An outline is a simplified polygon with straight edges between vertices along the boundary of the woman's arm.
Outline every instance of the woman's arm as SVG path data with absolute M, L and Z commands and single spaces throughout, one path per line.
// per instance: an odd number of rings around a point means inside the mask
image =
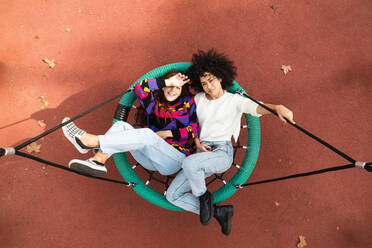
M 172 136 L 177 139 L 185 139 L 185 140 L 197 138 L 199 135 L 199 128 L 197 115 L 196 110 L 196 106 L 195 102 L 193 98 L 189 97 L 190 98 L 185 98 L 184 102 L 186 102 L 187 109 L 188 113 L 188 118 L 189 122 L 187 126 L 179 128 L 174 129 L 170 130 L 172 131 Z
M 138 99 L 140 103 L 143 107 L 147 114 L 149 114 L 153 112 L 155 106 L 155 102 L 153 94 L 153 91 L 157 90 L 161 88 L 165 87 L 165 81 L 160 79 L 159 80 L 153 79 L 149 78 L 151 79 L 146 79 L 139 82 L 135 85 L 135 91 Z
M 138 99 L 140 103 L 148 114 L 152 113 L 153 109 L 154 109 L 155 103 L 153 93 L 153 91 L 166 87 L 171 86 L 182 86 L 190 81 L 186 76 L 180 73 L 177 74 L 167 79 L 155 79 L 151 78 L 143 80 L 137 83 L 134 88 Z
M 272 109 L 277 113 L 279 117 L 283 122 L 288 122 L 283 118 L 287 118 L 291 123 L 295 124 L 295 122 L 293 119 L 293 112 L 284 106 L 282 105 L 269 104 L 265 104 L 268 108 Z M 267 110 L 263 107 L 259 105 L 258 106 L 256 110 L 256 111 L 258 114 L 265 115 L 271 113 L 271 112 Z
M 211 147 L 205 144 L 201 144 L 200 141 L 200 139 L 199 138 L 195 138 L 194 140 L 195 142 L 196 148 L 203 152 L 211 151 L 212 149 Z
M 188 125 L 180 128 L 176 128 L 169 130 L 162 130 L 157 132 L 158 135 L 164 139 L 167 138 L 182 139 L 187 140 L 197 138 L 199 135 L 199 131 L 198 120 L 196 112 L 196 105 L 194 99 L 190 97 L 189 99 L 185 98 L 186 104 L 186 106 L 189 105 L 187 108 L 188 114 L 188 119 L 189 121 Z

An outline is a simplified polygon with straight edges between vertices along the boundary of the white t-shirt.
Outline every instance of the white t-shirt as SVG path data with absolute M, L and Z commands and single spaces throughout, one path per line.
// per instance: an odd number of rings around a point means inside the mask
M 213 100 L 207 100 L 205 92 L 199 93 L 194 97 L 197 108 L 197 115 L 199 120 L 200 132 L 200 141 L 230 141 L 232 136 L 237 140 L 240 132 L 240 124 L 242 113 L 246 113 L 258 117 L 262 116 L 256 112 L 258 104 L 238 94 L 233 94 L 224 90 L 224 94 L 220 98 Z

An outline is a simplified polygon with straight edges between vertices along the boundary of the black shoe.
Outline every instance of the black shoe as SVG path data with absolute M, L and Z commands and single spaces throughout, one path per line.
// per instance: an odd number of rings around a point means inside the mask
M 211 221 L 213 216 L 214 211 L 213 200 L 213 195 L 208 191 L 206 191 L 203 195 L 199 197 L 200 203 L 200 221 L 202 225 L 206 225 L 210 224 Z
M 82 173 L 85 174 L 97 177 L 101 177 L 107 174 L 107 170 L 105 166 L 105 165 L 97 161 L 92 158 L 85 160 L 74 159 L 69 162 L 69 168 Z
M 224 205 L 222 206 L 215 206 L 214 209 L 214 216 L 220 224 L 222 233 L 226 235 L 229 235 L 231 231 L 232 224 L 231 223 L 231 219 L 233 215 L 234 209 L 232 205 Z

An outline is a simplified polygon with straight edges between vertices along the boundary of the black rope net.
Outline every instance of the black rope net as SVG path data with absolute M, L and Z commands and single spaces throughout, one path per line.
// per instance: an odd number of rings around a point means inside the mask
M 143 167 L 133 158 L 129 152 L 126 153 L 128 161 L 131 165 L 131 169 L 135 171 L 139 178 L 148 186 L 154 190 L 165 195 L 168 188 L 173 179 L 175 178 L 176 174 L 167 176 L 162 175 L 158 172 L 149 170 Z M 234 150 L 233 155 L 233 162 L 231 168 L 224 173 L 214 174 L 207 178 L 206 184 L 211 191 L 215 191 L 230 180 L 240 168 L 240 165 L 244 158 L 246 148 L 247 149 L 247 145 L 242 145 L 239 138 L 237 142 L 233 142 L 233 146 Z M 141 105 L 135 104 L 130 107 L 119 104 L 116 110 L 114 118 L 120 121 L 125 121 L 131 124 L 134 128 L 142 128 L 147 127 L 145 121 L 145 113 Z M 240 137 L 246 137 L 248 134 L 248 125 L 242 125 L 241 130 Z M 245 117 L 242 117 L 244 123 L 246 123 Z

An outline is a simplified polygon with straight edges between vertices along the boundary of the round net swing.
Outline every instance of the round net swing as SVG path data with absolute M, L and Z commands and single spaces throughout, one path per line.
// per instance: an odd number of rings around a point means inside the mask
M 260 146 L 260 128 L 259 119 L 248 114 L 244 114 L 246 124 L 241 127 L 248 129 L 248 140 L 245 145 L 241 145 L 239 139 L 234 146 L 234 160 L 233 164 L 236 169 L 235 174 L 229 179 L 225 178 L 225 173 L 212 175 L 207 184 L 208 185 L 214 182 L 220 181 L 222 185 L 213 194 L 215 203 L 223 202 L 237 191 L 236 185 L 240 185 L 245 183 L 253 170 L 257 160 Z M 127 181 L 135 184 L 134 191 L 142 197 L 154 204 L 167 209 L 179 211 L 183 211 L 183 209 L 177 207 L 166 200 L 165 193 L 173 176 L 161 176 L 159 173 L 147 170 L 141 166 L 131 165 L 125 153 L 118 153 L 113 155 L 116 165 L 123 178 Z M 159 67 L 147 73 L 137 80 L 123 96 L 118 105 L 113 122 L 120 121 L 127 121 L 129 113 L 132 108 L 133 104 L 137 98 L 133 88 L 136 83 L 147 78 L 159 78 L 171 70 L 177 70 L 185 73 L 191 63 L 174 63 Z M 165 188 L 164 193 L 160 193 L 149 186 L 151 181 L 163 184 Z M 228 91 L 233 93 L 238 92 L 243 93 L 244 91 L 234 80 L 234 85 L 228 88 Z M 236 162 L 237 157 L 236 155 L 238 150 L 245 150 L 244 160 L 240 163 Z M 141 179 L 136 171 L 136 167 L 141 167 L 145 172 L 146 176 L 145 181 Z
M 15 155 L 40 162 L 54 167 L 60 169 L 94 179 L 124 185 L 133 188 L 138 194 L 147 200 L 161 207 L 172 210 L 184 211 L 168 202 L 163 194 L 156 191 L 148 186 L 151 181 L 159 182 L 165 186 L 165 193 L 172 178 L 172 176 L 160 179 L 155 172 L 145 170 L 142 166 L 131 166 L 127 158 L 125 153 L 114 154 L 113 156 L 119 171 L 126 181 L 121 181 L 103 177 L 97 177 L 77 171 L 65 166 L 21 151 L 26 146 L 56 131 L 71 122 L 80 118 L 114 100 L 121 97 L 121 99 L 115 113 L 114 122 L 119 121 L 127 121 L 132 106 L 137 97 L 133 89 L 133 85 L 125 92 L 113 97 L 66 121 L 14 147 L 8 147 L 0 148 L 0 157 Z M 349 164 L 331 167 L 313 171 L 253 182 L 245 183 L 252 172 L 257 161 L 260 145 L 260 126 L 258 118 L 246 114 L 244 115 L 246 124 L 240 127 L 249 133 L 246 145 L 240 145 L 239 139 L 234 146 L 234 159 L 233 164 L 236 169 L 231 169 L 221 174 L 216 174 L 206 183 L 209 185 L 216 181 L 220 181 L 222 185 L 221 187 L 215 183 L 210 186 L 214 189 L 214 202 L 219 203 L 225 200 L 233 194 L 239 189 L 254 185 L 280 181 L 289 179 L 309 176 L 353 168 L 357 168 L 372 172 L 372 162 L 365 162 L 356 160 L 320 138 L 298 125 L 287 121 L 287 123 L 318 142 L 347 160 Z M 176 70 L 184 72 L 192 63 L 176 63 L 159 67 L 142 76 L 138 81 L 148 78 L 156 78 L 161 76 L 170 70 Z M 253 98 L 247 95 L 243 89 L 234 81 L 234 85 L 227 90 L 233 93 L 238 93 L 244 97 L 248 98 L 278 117 L 276 112 Z M 143 168 L 147 174 L 147 178 L 143 180 L 139 177 L 139 172 L 134 170 L 137 167 Z M 236 157 L 240 157 L 241 164 L 237 163 Z M 243 148 L 244 152 L 237 152 Z

